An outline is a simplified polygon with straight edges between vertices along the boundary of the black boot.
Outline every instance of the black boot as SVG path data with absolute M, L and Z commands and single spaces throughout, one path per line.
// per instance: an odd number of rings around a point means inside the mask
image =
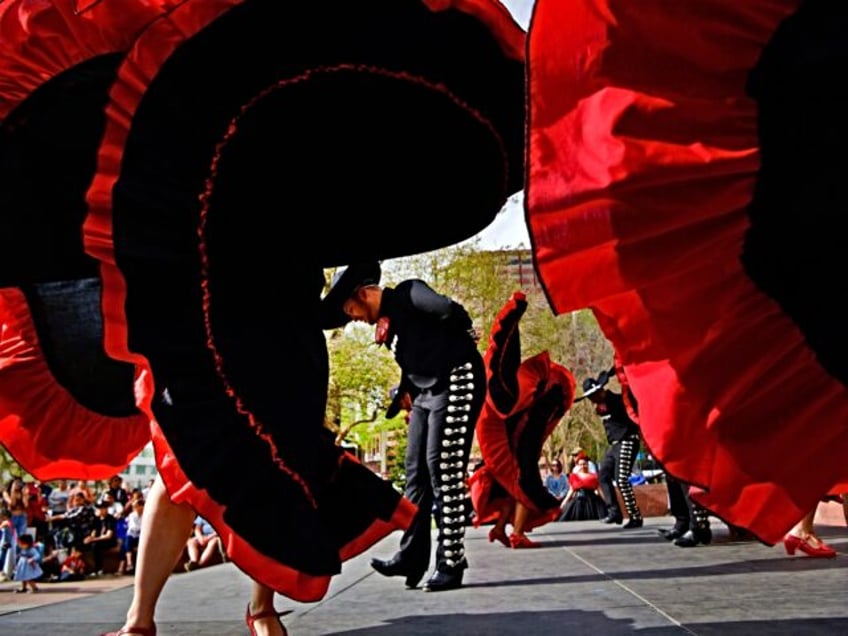
M 461 587 L 463 578 L 464 569 L 456 569 L 449 571 L 437 570 L 433 576 L 425 583 L 424 590 L 429 592 L 453 590 Z
M 639 517 L 630 517 L 627 523 L 622 526 L 623 529 L 632 529 L 639 528 L 643 527 L 644 523 L 643 519 Z
M 657 531 L 665 540 L 672 541 L 681 537 L 686 532 L 686 528 L 678 527 L 676 526 L 669 530 L 663 529 L 658 529 Z
M 694 530 L 689 530 L 679 538 L 674 540 L 674 544 L 680 547 L 694 547 L 700 544 L 706 545 L 710 543 L 712 538 L 712 534 L 710 528 L 699 528 Z
M 405 586 L 409 588 L 415 588 L 423 577 L 426 570 L 421 569 L 415 570 L 406 565 L 402 560 L 399 555 L 395 555 L 394 557 L 388 560 L 384 560 L 372 558 L 370 562 L 371 567 L 384 576 L 406 576 Z
M 609 513 L 606 517 L 602 519 L 602 522 L 606 524 L 618 524 L 618 525 L 622 524 L 623 520 L 621 513 Z

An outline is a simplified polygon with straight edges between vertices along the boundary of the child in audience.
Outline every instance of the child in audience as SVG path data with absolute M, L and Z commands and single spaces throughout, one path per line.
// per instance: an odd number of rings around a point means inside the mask
M 25 592 L 29 590 L 34 593 L 39 591 L 36 581 L 42 576 L 43 572 L 40 564 L 41 558 L 40 552 L 34 546 L 34 539 L 32 535 L 28 534 L 22 534 L 18 539 L 18 552 L 17 563 L 14 576 L 14 579 L 21 582 L 21 587 L 15 592 Z
M 84 579 L 86 571 L 86 563 L 80 546 L 71 546 L 70 553 L 62 563 L 58 579 L 60 581 L 76 581 Z
M 126 518 L 126 532 L 122 543 L 122 547 L 124 554 L 124 561 L 119 567 L 119 573 L 134 574 L 134 556 L 138 547 L 141 530 L 142 518 L 144 507 L 144 501 L 140 498 L 135 498 L 130 505 L 131 511 Z

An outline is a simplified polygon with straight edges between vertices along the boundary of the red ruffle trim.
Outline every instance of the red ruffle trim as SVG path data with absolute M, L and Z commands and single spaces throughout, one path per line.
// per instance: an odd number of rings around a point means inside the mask
M 493 498 L 492 493 L 496 480 L 485 465 L 477 469 L 468 479 L 469 494 L 475 513 L 471 523 L 476 527 L 497 521 L 500 517 L 502 507 L 508 499 L 502 496 Z M 524 530 L 530 530 L 555 520 L 559 517 L 561 510 L 558 506 L 542 512 L 528 506 L 528 515 L 524 526 Z
M 128 50 L 139 33 L 156 18 L 186 0 L 152 0 L 124 2 L 82 2 L 78 0 L 52 0 L 48 2 L 32 2 L 28 0 L 8 0 L 0 5 L 0 91 L 3 97 L 0 101 L 0 121 L 45 81 L 80 63 L 97 55 Z
M 679 3 L 562 2 L 538 0 L 529 34 L 530 144 L 526 201 L 538 272 L 557 314 L 590 306 L 622 360 L 637 399 L 644 441 L 670 474 L 705 489 L 697 500 L 723 519 L 746 528 L 768 543 L 777 542 L 834 484 L 848 479 L 845 457 L 848 410 L 845 388 L 819 365 L 796 325 L 747 276 L 739 259 L 759 160 L 756 105 L 744 93 L 748 74 L 779 23 L 798 8 L 801 0 Z M 817 466 L 802 480 L 797 479 L 797 461 Z
M 516 346 L 518 335 L 518 321 L 523 311 L 518 314 L 518 304 L 525 301 L 523 292 L 516 292 L 508 302 L 502 307 L 494 321 L 485 358 L 487 377 L 491 378 L 492 374 L 516 374 L 518 394 L 509 412 L 501 412 L 488 394 L 476 426 L 476 435 L 486 470 L 484 474 L 494 479 L 513 497 L 532 511 L 539 513 L 538 507 L 525 493 L 520 485 L 521 472 L 516 452 L 519 440 L 528 425 L 545 426 L 541 440 L 547 439 L 559 421 L 558 417 L 545 422 L 530 422 L 527 414 L 535 400 L 558 384 L 563 389 L 566 412 L 571 407 L 575 393 L 575 381 L 569 370 L 551 360 L 548 352 L 544 351 L 521 362 L 517 370 L 506 368 L 506 364 L 498 366 L 493 360 L 504 360 L 510 356 L 497 356 L 500 347 Z M 505 422 L 511 415 L 524 411 L 525 415 L 508 437 Z M 540 383 L 544 383 L 544 388 L 539 390 Z M 501 338 L 505 332 L 507 339 Z
M 85 250 L 100 261 L 104 290 L 104 326 L 106 351 L 115 358 L 134 362 L 139 369 L 137 388 L 140 408 L 152 415 L 151 402 L 154 388 L 150 366 L 146 359 L 128 349 L 126 316 L 123 310 L 126 293 L 125 281 L 115 263 L 112 238 L 111 190 L 120 175 L 121 160 L 130 122 L 151 80 L 175 49 L 229 9 L 239 4 L 242 0 L 206 0 L 183 5 L 150 27 L 139 40 L 140 44 L 127 56 L 131 63 L 123 64 L 112 92 L 107 124 L 100 152 L 98 170 L 87 195 L 90 211 L 84 226 Z M 153 424 L 153 437 L 158 467 L 172 502 L 187 503 L 214 526 L 223 540 L 228 556 L 254 579 L 297 601 L 308 602 L 320 600 L 326 593 L 331 576 L 311 576 L 283 564 L 260 553 L 227 525 L 223 518 L 224 508 L 204 491 L 197 489 L 184 474 L 158 425 Z M 346 560 L 360 553 L 394 530 L 409 527 L 417 509 L 407 500 L 402 498 L 389 521 L 375 521 L 351 542 L 339 549 L 340 560 Z M 306 496 L 311 499 L 311 494 L 302 481 Z M 357 461 L 348 455 L 345 461 Z
M 526 36 L 524 31 L 515 21 L 509 10 L 498 0 L 423 0 L 424 4 L 432 11 L 441 11 L 451 9 L 455 9 L 472 15 L 486 25 L 498 40 L 504 53 L 516 60 L 524 60 L 525 54 Z
M 120 473 L 150 440 L 149 418 L 143 414 L 122 418 L 104 416 L 83 407 L 53 377 L 43 356 L 24 295 L 16 288 L 0 289 L 0 441 L 22 467 L 39 480 L 68 479 L 99 480 Z
M 172 501 L 176 503 L 187 503 L 214 527 L 222 539 L 228 557 L 257 581 L 298 602 L 316 602 L 325 596 L 332 577 L 308 575 L 268 557 L 258 551 L 230 528 L 223 519 L 224 509 L 204 491 L 197 489 L 185 476 L 158 426 L 153 424 L 153 440 L 158 467 Z M 342 561 L 347 560 L 361 553 L 395 530 L 407 528 L 411 524 L 416 512 L 416 507 L 406 499 L 401 498 L 398 506 L 388 522 L 376 521 L 354 540 L 341 548 L 339 554 Z M 345 455 L 345 461 L 357 461 L 354 457 Z

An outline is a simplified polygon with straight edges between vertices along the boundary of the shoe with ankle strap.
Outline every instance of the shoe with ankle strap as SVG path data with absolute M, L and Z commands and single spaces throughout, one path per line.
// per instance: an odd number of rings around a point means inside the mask
M 836 551 L 819 540 L 815 544 L 809 536 L 804 538 L 791 534 L 786 534 L 783 540 L 786 553 L 793 556 L 798 549 L 809 557 L 818 558 L 832 558 L 836 556 Z
M 272 617 L 277 619 L 283 632 L 284 636 L 286 636 L 288 633 L 280 618 L 285 615 L 289 614 L 293 610 L 280 611 L 272 610 L 266 610 L 252 614 L 250 610 L 250 603 L 248 603 L 246 613 L 245 620 L 250 632 L 250 636 L 257 636 L 254 624 L 258 620 Z

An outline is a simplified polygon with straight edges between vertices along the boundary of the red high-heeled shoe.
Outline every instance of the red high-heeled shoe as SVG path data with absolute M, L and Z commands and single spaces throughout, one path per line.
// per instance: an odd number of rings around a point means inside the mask
M 511 547 L 509 539 L 504 531 L 493 527 L 488 534 L 488 539 L 491 544 L 496 540 L 498 541 L 506 547 Z
M 279 618 L 292 612 L 292 610 L 288 610 L 279 612 L 272 609 L 259 612 L 255 614 L 251 614 L 250 609 L 250 605 L 248 602 L 245 619 L 251 636 L 257 636 L 254 625 L 255 621 L 266 618 L 275 617 L 280 624 L 284 636 L 287 636 L 288 632 L 280 619 Z
M 532 541 L 523 534 L 512 533 L 509 538 L 511 547 L 514 549 L 535 548 L 539 548 L 543 544 Z
M 820 541 L 818 546 L 812 544 L 809 537 L 805 538 L 798 537 L 791 534 L 786 534 L 783 540 L 784 546 L 787 554 L 792 555 L 798 550 L 813 558 L 831 558 L 836 556 L 836 551 Z

